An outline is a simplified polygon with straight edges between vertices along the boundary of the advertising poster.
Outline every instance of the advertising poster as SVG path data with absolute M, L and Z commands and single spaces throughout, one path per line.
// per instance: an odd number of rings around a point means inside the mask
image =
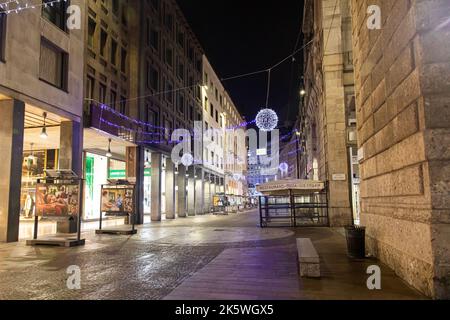
M 124 216 L 133 213 L 134 208 L 133 189 L 128 188 L 128 189 L 103 188 L 102 192 L 101 207 L 101 211 L 105 213 L 110 216 Z
M 79 209 L 79 186 L 69 184 L 65 185 L 57 184 L 37 184 L 36 189 L 36 216 L 47 217 L 66 218 L 78 215 Z

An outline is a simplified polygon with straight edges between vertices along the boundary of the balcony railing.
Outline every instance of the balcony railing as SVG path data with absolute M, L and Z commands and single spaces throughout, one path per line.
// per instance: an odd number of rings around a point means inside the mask
M 163 131 L 162 129 L 131 118 L 105 105 L 95 102 L 90 101 L 87 105 L 85 112 L 85 126 L 87 127 L 94 128 L 132 143 L 140 145 L 148 145 L 164 143 Z

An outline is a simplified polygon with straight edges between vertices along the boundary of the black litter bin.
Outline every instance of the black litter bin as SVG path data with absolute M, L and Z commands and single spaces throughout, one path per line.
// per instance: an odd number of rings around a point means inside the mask
M 348 255 L 350 258 L 361 259 L 365 259 L 365 227 L 355 226 L 345 227 L 346 233 L 347 245 Z

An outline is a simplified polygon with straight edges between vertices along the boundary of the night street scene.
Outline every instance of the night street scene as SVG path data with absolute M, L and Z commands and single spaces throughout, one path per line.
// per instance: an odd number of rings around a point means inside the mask
M 203 319 L 223 318 L 288 319 L 294 310 L 319 304 L 370 301 L 418 301 L 435 304 L 450 300 L 450 0 L 0 0 L 0 295 L 0 304 L 17 300 L 26 302 L 139 301 L 161 310 L 161 319 Z

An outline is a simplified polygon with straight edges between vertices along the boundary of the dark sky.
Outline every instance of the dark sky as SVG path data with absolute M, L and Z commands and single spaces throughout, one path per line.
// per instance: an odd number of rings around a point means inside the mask
M 185 15 L 190 25 L 196 34 L 217 74 L 222 78 L 260 70 L 270 67 L 291 54 L 294 50 L 301 26 L 303 4 L 303 0 L 177 0 Z M 281 125 L 288 119 L 295 120 L 301 65 L 301 53 L 299 53 L 295 63 L 290 59 L 272 72 L 271 96 L 269 106 L 279 114 Z M 237 80 L 224 81 L 225 86 L 239 110 L 249 120 L 254 119 L 258 111 L 265 106 L 267 82 L 267 75 L 265 73 Z M 303 44 L 301 38 L 298 48 Z

